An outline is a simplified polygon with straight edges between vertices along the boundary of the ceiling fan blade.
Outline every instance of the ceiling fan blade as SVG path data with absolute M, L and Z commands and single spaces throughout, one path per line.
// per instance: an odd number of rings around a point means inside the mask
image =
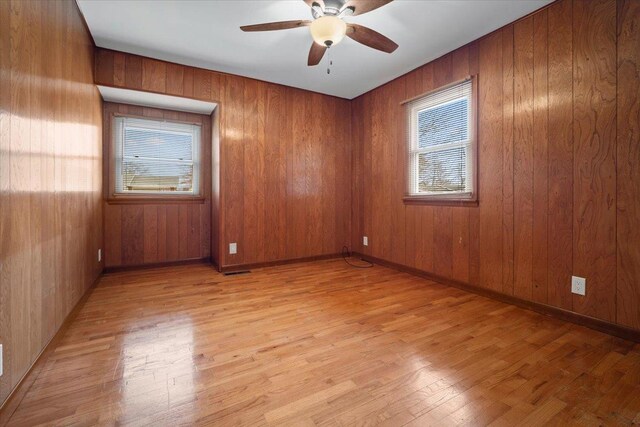
M 327 48 L 326 46 L 322 46 L 312 41 L 312 45 L 309 53 L 308 60 L 308 66 L 314 66 L 318 64 L 321 60 L 326 52 Z
M 351 16 L 360 15 L 369 12 L 383 6 L 393 1 L 394 0 L 348 0 L 344 5 L 341 10 L 341 12 L 351 8 L 352 12 Z
M 349 23 L 346 35 L 356 41 L 367 46 L 390 54 L 398 48 L 397 44 L 385 36 L 369 28 L 357 24 Z
M 306 20 L 295 20 L 291 21 L 286 21 L 266 23 L 260 24 L 241 26 L 240 29 L 245 32 L 264 31 L 268 31 L 290 29 L 304 27 L 310 25 L 312 21 Z

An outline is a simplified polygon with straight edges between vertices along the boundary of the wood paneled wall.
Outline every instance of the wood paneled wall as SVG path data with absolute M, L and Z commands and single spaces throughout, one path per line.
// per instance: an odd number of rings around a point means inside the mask
M 105 267 L 131 266 L 198 259 L 210 257 L 211 243 L 211 186 L 212 182 L 211 165 L 212 137 L 210 116 L 105 102 L 103 110 L 103 176 L 105 251 Z M 203 202 L 194 201 L 162 203 L 139 200 L 123 203 L 110 201 L 109 176 L 112 172 L 110 146 L 112 142 L 111 126 L 113 114 L 120 114 L 198 123 L 202 126 L 202 153 L 201 162 L 202 168 L 201 187 Z
M 6 398 L 59 328 L 76 303 L 99 275 L 102 267 L 97 260 L 97 250 L 102 247 L 101 164 L 101 98 L 93 83 L 93 44 L 74 1 L 0 1 L 0 340 L 4 349 L 4 374 L 0 379 L 0 403 Z
M 617 54 L 617 84 L 616 89 L 617 111 L 617 145 L 616 149 L 617 173 L 616 187 L 617 191 L 616 205 L 617 209 L 616 235 L 617 241 L 617 275 L 616 310 L 618 322 L 640 329 L 640 172 L 640 2 L 630 0 L 618 1 Z
M 350 133 L 351 121 L 350 102 L 342 99 L 255 80 L 98 48 L 96 54 L 96 84 L 162 93 L 217 102 L 220 109 L 220 180 L 219 197 L 212 201 L 219 206 L 219 265 L 225 267 L 338 253 L 350 241 L 351 201 L 351 152 Z M 229 256 L 227 245 L 232 242 L 238 243 L 238 254 Z M 108 212 L 104 221 L 110 222 Z
M 640 329 L 640 38 L 640 2 L 633 0 L 560 0 L 532 15 L 496 31 L 352 101 L 354 139 L 352 245 L 356 251 L 452 279 L 635 328 Z M 479 207 L 416 206 L 403 204 L 404 168 L 403 112 L 400 102 L 471 74 L 479 74 Z M 570 294 L 571 274 L 587 278 L 587 296 Z M 369 237 L 369 247 L 361 246 L 363 234 Z

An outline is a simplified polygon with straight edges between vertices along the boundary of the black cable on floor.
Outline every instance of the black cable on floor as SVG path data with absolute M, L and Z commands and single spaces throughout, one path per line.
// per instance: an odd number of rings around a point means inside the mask
M 359 265 L 351 263 L 348 258 L 350 258 L 352 255 L 347 246 L 346 245 L 342 247 L 342 252 L 343 260 L 350 266 L 356 268 L 371 268 L 375 265 L 374 264 L 361 258 L 360 260 L 368 264 L 363 265 Z

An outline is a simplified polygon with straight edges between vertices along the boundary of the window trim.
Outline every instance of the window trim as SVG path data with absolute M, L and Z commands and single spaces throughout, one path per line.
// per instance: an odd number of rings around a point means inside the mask
M 165 203 L 171 204 L 182 203 L 205 203 L 205 198 L 203 192 L 203 184 L 205 177 L 203 164 L 202 164 L 204 152 L 204 127 L 201 122 L 153 117 L 137 114 L 127 114 L 115 112 L 110 114 L 109 157 L 109 168 L 108 172 L 109 182 L 109 191 L 106 200 L 108 204 Z M 173 194 L 169 193 L 165 194 L 155 193 L 116 193 L 116 185 L 117 161 L 115 136 L 116 126 L 116 118 L 121 117 L 153 121 L 195 125 L 200 126 L 200 140 L 197 147 L 199 158 L 198 176 L 199 182 L 198 193 L 194 194 Z
M 411 205 L 470 206 L 479 206 L 479 176 L 478 172 L 479 158 L 478 135 L 477 131 L 478 127 L 478 80 L 477 75 L 472 75 L 448 84 L 426 92 L 402 102 L 401 105 L 404 109 L 404 124 L 405 130 L 404 134 L 405 160 L 405 193 L 403 197 L 403 203 Z M 473 180 L 473 191 L 464 193 L 440 194 L 415 194 L 411 193 L 412 186 L 410 168 L 414 161 L 414 157 L 417 152 L 428 151 L 430 149 L 413 150 L 410 131 L 407 127 L 413 123 L 413 108 L 409 105 L 413 102 L 460 84 L 466 81 L 471 81 L 470 133 L 469 142 L 462 142 L 450 143 L 454 146 L 468 146 L 471 153 L 471 159 L 467 164 L 472 170 L 470 175 Z

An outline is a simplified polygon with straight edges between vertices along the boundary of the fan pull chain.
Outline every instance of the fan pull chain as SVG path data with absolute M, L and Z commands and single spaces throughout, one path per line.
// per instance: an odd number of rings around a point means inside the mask
M 331 67 L 333 64 L 333 62 L 331 58 L 331 50 L 329 47 L 327 50 L 327 56 L 329 64 L 327 68 L 327 74 L 330 74 L 331 72 Z

